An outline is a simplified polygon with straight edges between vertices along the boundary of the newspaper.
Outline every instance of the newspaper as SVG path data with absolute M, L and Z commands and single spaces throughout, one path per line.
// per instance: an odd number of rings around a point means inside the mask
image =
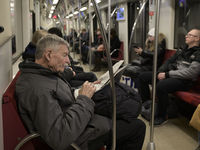
M 113 67 L 113 73 L 115 81 L 120 81 L 121 77 L 126 66 L 125 66 L 121 68 L 119 67 L 123 64 L 124 60 L 120 60 L 120 61 L 116 63 Z M 96 92 L 102 88 L 110 82 L 110 78 L 109 71 L 108 71 L 102 75 L 98 80 L 101 80 L 101 83 L 99 84 L 95 84 L 96 90 Z M 77 98 L 77 97 L 79 93 L 79 89 L 76 89 L 74 93 L 75 98 Z
M 109 71 L 108 71 L 102 75 L 99 79 L 100 81 L 101 79 L 101 83 L 99 84 L 95 84 L 96 88 L 96 91 L 100 90 L 102 88 L 109 83 L 110 79 Z M 119 67 L 123 64 L 124 60 L 122 60 L 118 62 L 113 66 L 113 71 L 114 79 L 116 75 L 121 71 L 122 71 L 123 68 L 118 69 L 120 68 Z

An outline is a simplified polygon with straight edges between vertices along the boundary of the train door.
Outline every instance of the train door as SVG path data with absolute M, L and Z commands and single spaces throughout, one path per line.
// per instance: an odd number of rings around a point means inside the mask
M 149 3 L 147 2 L 138 20 L 135 31 L 134 30 L 132 41 L 133 45 L 136 45 L 142 47 L 140 48 L 144 48 L 145 44 L 145 41 L 147 37 L 147 34 L 149 30 Z M 129 8 L 128 11 L 129 15 L 128 32 L 129 36 L 128 34 L 129 39 L 131 37 L 131 33 L 133 25 L 139 13 L 139 11 L 144 1 L 143 2 L 138 0 L 139 1 L 133 2 L 128 4 Z M 130 60 L 128 61 L 131 61 L 137 58 L 138 57 L 132 49 L 131 51 Z

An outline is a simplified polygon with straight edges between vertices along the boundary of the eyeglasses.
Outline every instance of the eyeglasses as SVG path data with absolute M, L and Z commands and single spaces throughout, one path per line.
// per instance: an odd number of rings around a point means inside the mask
M 187 37 L 191 37 L 191 36 L 195 37 L 199 37 L 198 36 L 191 34 L 186 34 Z

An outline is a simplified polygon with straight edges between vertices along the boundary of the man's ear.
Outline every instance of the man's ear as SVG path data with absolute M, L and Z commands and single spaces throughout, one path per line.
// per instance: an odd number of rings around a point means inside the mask
M 51 49 L 47 49 L 45 53 L 45 56 L 48 61 L 50 61 L 52 57 L 52 50 Z

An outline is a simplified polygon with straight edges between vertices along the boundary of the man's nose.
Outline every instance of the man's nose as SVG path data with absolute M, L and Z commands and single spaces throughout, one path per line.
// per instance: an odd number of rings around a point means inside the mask
M 69 64 L 70 64 L 70 60 L 68 56 L 67 55 L 65 62 Z

